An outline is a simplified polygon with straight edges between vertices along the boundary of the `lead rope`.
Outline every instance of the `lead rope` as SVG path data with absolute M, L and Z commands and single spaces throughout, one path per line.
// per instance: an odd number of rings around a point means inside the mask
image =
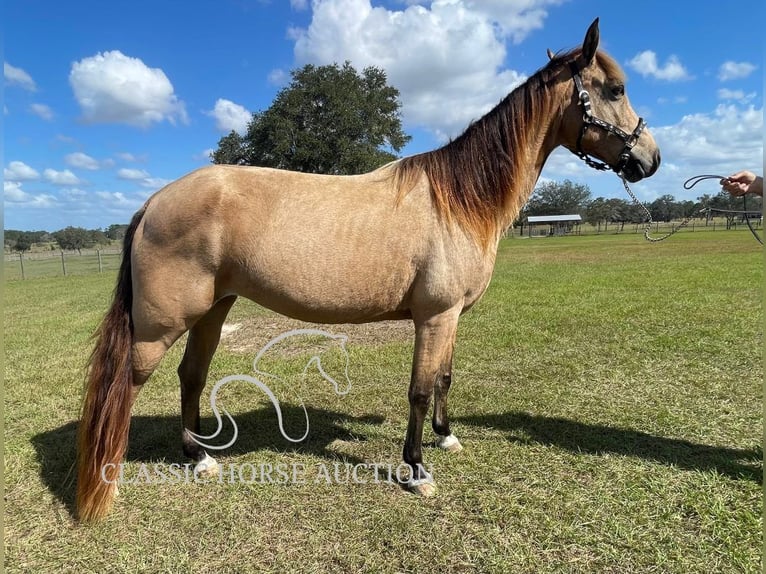
M 711 209 L 708 207 L 704 207 L 694 212 L 687 217 L 676 227 L 666 234 L 660 237 L 650 237 L 651 227 L 653 222 L 651 214 L 644 204 L 640 202 L 630 188 L 624 176 L 620 172 L 619 175 L 626 191 L 635 204 L 643 210 L 648 219 L 644 232 L 645 239 L 650 242 L 659 242 L 664 240 L 673 235 L 688 225 L 695 216 Z M 715 175 L 697 175 L 685 181 L 683 185 L 684 189 L 689 190 L 702 181 L 709 179 L 727 179 L 723 176 Z M 749 229 L 757 241 L 761 244 L 764 243 L 752 226 L 746 213 L 745 220 Z M 746 212 L 746 200 L 743 195 L 744 209 Z
M 650 234 L 653 222 L 651 213 L 644 204 L 640 202 L 630 188 L 624 176 L 620 172 L 619 176 L 626 191 L 635 204 L 643 210 L 648 219 L 644 232 L 645 239 L 650 242 L 660 242 L 675 234 L 687 225 L 697 214 L 705 212 L 705 208 L 699 210 L 693 213 L 686 218 L 676 227 L 666 234 L 660 237 L 651 237 Z M 686 187 L 687 183 L 692 180 L 688 180 L 684 184 L 685 189 L 691 189 Z M 692 186 L 696 184 L 695 182 Z

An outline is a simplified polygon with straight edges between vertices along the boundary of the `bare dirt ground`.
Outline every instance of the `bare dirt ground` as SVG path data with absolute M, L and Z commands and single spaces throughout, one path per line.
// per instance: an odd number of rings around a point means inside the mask
M 394 321 L 385 321 L 363 324 L 339 324 L 327 325 L 308 323 L 276 315 L 252 317 L 235 323 L 224 323 L 220 343 L 231 352 L 252 354 L 256 353 L 275 337 L 292 330 L 303 329 L 319 329 L 337 335 L 346 335 L 350 345 L 376 346 L 394 342 L 414 341 L 414 327 L 410 320 Z M 318 345 L 309 337 L 293 337 L 280 342 L 274 351 L 285 356 L 300 354 L 313 350 Z

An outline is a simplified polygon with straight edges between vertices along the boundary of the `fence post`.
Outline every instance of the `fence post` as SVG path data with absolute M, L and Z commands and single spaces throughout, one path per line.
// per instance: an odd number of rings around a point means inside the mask
M 23 262 L 23 252 L 22 252 L 20 253 L 19 254 L 19 258 L 21 270 L 21 277 L 23 281 L 25 278 L 25 272 Z
M 102 273 L 102 265 L 101 250 L 97 249 L 98 263 L 99 273 Z
M 67 274 L 65 259 L 64 251 L 62 249 L 61 252 L 61 257 L 62 263 L 63 275 L 66 276 Z

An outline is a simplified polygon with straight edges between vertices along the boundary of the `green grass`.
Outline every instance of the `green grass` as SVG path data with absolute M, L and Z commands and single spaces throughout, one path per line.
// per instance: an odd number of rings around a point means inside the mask
M 6 282 L 5 487 L 5 565 L 12 572 L 559 572 L 760 572 L 762 537 L 762 305 L 763 253 L 749 234 L 694 232 L 652 246 L 636 235 L 507 240 L 502 243 L 492 284 L 482 301 L 460 321 L 450 405 L 454 431 L 466 449 L 457 455 L 425 448 L 439 487 L 437 497 L 422 500 L 388 484 L 226 484 L 124 485 L 111 515 L 100 525 L 81 527 L 73 520 L 71 467 L 84 363 L 91 348 L 89 337 L 109 302 L 115 273 Z M 235 384 L 222 399 L 239 424 L 240 439 L 217 459 L 226 464 L 302 464 L 308 469 L 337 462 L 398 463 L 407 419 L 407 390 L 412 343 L 392 342 L 361 346 L 349 341 L 351 393 L 339 399 L 317 375 L 302 382 L 300 393 L 308 406 L 311 428 L 307 441 L 294 447 L 278 434 L 273 408 L 257 390 Z M 175 346 L 143 390 L 134 411 L 128 469 L 135 472 L 142 463 L 184 462 L 180 453 L 179 391 L 175 371 L 183 348 Z M 254 353 L 235 353 L 220 349 L 208 380 L 250 371 Z M 302 434 L 302 414 L 292 396 L 281 389 L 288 428 Z M 232 309 L 231 322 L 268 313 L 242 300 Z M 269 364 L 278 373 L 296 372 L 306 358 L 289 356 Z M 205 396 L 203 430 L 214 428 Z

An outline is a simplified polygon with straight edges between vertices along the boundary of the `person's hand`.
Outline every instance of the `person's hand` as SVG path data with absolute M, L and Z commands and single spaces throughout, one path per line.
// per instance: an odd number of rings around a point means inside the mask
M 762 196 L 762 179 L 757 176 L 753 173 L 749 171 L 741 171 L 721 180 L 721 184 L 724 190 L 735 196 L 741 196 L 750 193 L 756 193 Z

